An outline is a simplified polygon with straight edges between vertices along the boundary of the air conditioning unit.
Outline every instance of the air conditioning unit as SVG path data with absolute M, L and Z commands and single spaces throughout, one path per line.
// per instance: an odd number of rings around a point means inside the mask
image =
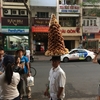
M 20 15 L 25 16 L 29 15 L 27 14 L 27 10 L 20 10 Z
M 13 9 L 12 10 L 12 15 L 19 15 L 19 10 Z
M 3 9 L 3 14 L 6 15 L 11 15 L 11 9 Z

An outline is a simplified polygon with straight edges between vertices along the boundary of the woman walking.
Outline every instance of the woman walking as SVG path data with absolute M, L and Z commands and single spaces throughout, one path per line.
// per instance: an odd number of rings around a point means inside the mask
M 13 72 L 13 69 L 15 61 L 14 57 L 10 55 L 8 55 L 4 57 L 3 63 L 4 71 L 5 69 L 4 74 L 3 72 L 0 76 L 0 85 L 2 89 L 2 96 L 3 94 L 2 100 L 19 100 L 19 93 L 17 87 L 18 84 L 20 80 L 20 76 L 19 73 L 17 73 Z

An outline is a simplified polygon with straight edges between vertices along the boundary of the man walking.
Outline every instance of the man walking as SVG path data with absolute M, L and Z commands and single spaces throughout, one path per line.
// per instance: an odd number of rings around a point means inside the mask
M 52 67 L 49 73 L 49 84 L 45 92 L 44 93 L 45 96 L 49 96 L 50 98 L 50 100 L 63 100 L 65 96 L 65 91 L 66 77 L 65 73 L 61 67 L 60 66 L 60 56 L 52 56 L 51 60 L 52 62 Z
M 22 77 L 25 82 L 26 93 L 29 100 L 31 97 L 31 87 L 27 87 L 27 77 L 30 76 L 30 72 L 29 59 L 25 56 L 24 55 L 24 50 L 21 49 L 16 51 L 16 55 L 20 57 L 20 61 L 22 62 L 19 62 L 24 64 L 24 72 L 22 76 Z M 21 95 L 20 99 L 22 99 L 24 94 L 24 88 L 22 88 L 21 91 Z

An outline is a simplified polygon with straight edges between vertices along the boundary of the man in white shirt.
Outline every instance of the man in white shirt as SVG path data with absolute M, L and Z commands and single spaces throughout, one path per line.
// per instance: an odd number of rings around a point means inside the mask
M 52 56 L 52 60 L 51 58 L 52 63 L 52 67 L 49 74 L 49 84 L 44 94 L 45 96 L 49 96 L 50 98 L 50 100 L 63 100 L 65 96 L 65 91 L 66 77 L 65 73 L 60 66 L 60 56 Z

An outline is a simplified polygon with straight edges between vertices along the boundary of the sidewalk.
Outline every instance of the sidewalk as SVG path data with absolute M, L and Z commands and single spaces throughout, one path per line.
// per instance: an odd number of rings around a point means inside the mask
M 51 57 L 50 56 L 40 55 L 34 55 L 34 61 L 49 61 Z
M 32 93 L 32 98 L 30 99 L 29 100 L 49 100 L 47 96 L 46 98 L 43 94 L 44 93 L 39 92 L 41 93 Z M 65 98 L 64 100 L 97 100 L 97 97 L 85 97 L 87 98 L 83 97 L 81 98 L 67 98 L 69 99 Z M 25 98 L 22 99 L 24 100 L 28 100 L 27 98 L 26 96 Z

